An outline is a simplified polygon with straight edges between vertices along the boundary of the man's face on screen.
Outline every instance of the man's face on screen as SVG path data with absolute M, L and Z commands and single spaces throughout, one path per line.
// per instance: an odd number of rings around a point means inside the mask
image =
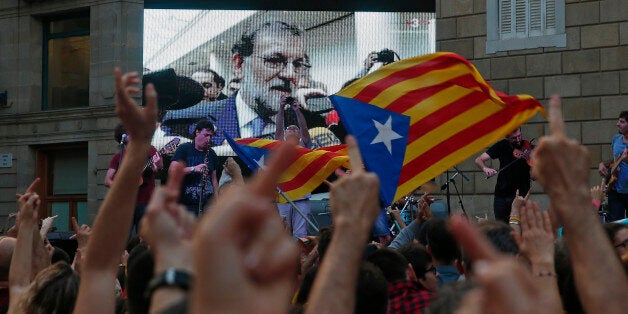
M 299 36 L 294 36 L 290 32 L 279 30 L 262 30 L 256 36 L 252 55 L 244 57 L 242 65 L 242 84 L 240 92 L 248 105 L 264 104 L 266 108 L 274 112 L 278 111 L 281 95 L 293 95 L 297 81 L 304 68 L 304 62 L 305 48 L 303 38 Z

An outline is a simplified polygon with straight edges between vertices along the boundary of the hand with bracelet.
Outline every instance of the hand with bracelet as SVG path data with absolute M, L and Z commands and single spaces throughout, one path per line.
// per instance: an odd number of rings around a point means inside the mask
M 517 188 L 515 198 L 512 203 L 511 207 L 511 211 L 510 215 L 509 224 L 513 230 L 518 234 L 521 234 L 521 228 L 520 224 L 521 222 L 520 209 L 525 206 L 528 201 L 530 194 L 529 190 L 525 197 L 521 197 L 519 194 L 519 190 Z

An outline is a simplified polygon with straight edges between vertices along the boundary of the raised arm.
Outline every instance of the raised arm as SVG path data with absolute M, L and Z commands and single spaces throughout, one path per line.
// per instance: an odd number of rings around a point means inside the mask
M 291 104 L 291 107 L 295 113 L 300 131 L 301 137 L 302 142 L 304 147 L 310 148 L 311 144 L 311 138 L 310 140 L 309 130 L 304 116 L 301 110 L 301 106 L 298 100 L 295 99 Z
M 285 98 L 282 97 L 276 118 L 276 128 L 275 139 L 281 141 L 285 140 L 284 139 L 285 126 L 284 119 L 284 114 Z
M 10 302 L 9 313 L 18 313 L 17 304 L 21 294 L 24 292 L 31 282 L 32 272 L 32 260 L 33 256 L 32 243 L 35 234 L 39 234 L 37 221 L 40 202 L 39 196 L 33 192 L 28 192 L 21 196 L 18 201 L 21 219 L 18 231 L 17 239 L 11 261 L 11 265 L 9 273 Z
M 367 172 L 361 168 L 362 161 L 355 137 L 348 136 L 347 141 L 352 171 L 351 175 L 344 176 L 331 185 L 330 192 L 330 203 L 334 220 L 334 229 L 333 236 L 312 288 L 306 313 L 354 313 L 355 299 L 359 268 L 365 246 L 369 237 L 372 226 L 380 211 L 379 202 L 379 181 L 375 174 Z
M 113 313 L 115 308 L 114 282 L 118 271 L 119 258 L 124 250 L 131 226 L 138 188 L 138 181 L 151 148 L 150 141 L 155 128 L 157 113 L 156 103 L 157 97 L 153 85 L 149 84 L 145 87 L 146 107 L 141 109 L 131 97 L 132 94 L 137 94 L 141 91 L 134 86 L 140 83 L 138 72 L 127 73 L 122 75 L 120 70 L 116 68 L 115 73 L 116 97 L 116 113 L 128 130 L 131 140 L 127 147 L 125 156 L 114 181 L 98 212 L 87 246 L 87 254 L 82 270 L 82 277 L 75 309 L 75 313 Z
M 266 169 L 254 178 L 241 185 L 233 185 L 223 193 L 217 196 L 211 211 L 207 212 L 201 219 L 195 233 L 193 242 L 194 256 L 195 287 L 192 294 L 191 313 L 201 313 L 211 311 L 217 313 L 287 313 L 297 269 L 297 248 L 291 237 L 284 229 L 272 201 L 278 179 L 294 157 L 294 147 L 284 144 L 275 152 Z
M 562 221 L 566 231 L 566 240 L 571 258 L 578 293 L 586 312 L 598 312 L 603 308 L 605 313 L 624 313 L 628 306 L 626 295 L 628 288 L 628 280 L 626 274 L 617 258 L 610 242 L 604 231 L 591 203 L 591 196 L 589 190 L 589 157 L 587 149 L 565 136 L 565 126 L 562 119 L 561 102 L 559 96 L 553 96 L 550 101 L 549 113 L 550 135 L 541 138 L 533 154 L 533 170 L 536 177 L 550 197 L 550 205 Z

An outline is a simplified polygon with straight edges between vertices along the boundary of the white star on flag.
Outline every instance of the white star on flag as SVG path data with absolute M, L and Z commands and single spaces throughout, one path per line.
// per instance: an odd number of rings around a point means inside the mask
M 402 136 L 392 130 L 392 118 L 390 115 L 384 125 L 373 119 L 374 125 L 378 131 L 378 133 L 371 143 L 372 144 L 380 143 L 384 143 L 384 144 L 392 156 L 392 151 L 391 142 L 396 139 L 403 138 Z
M 265 155 L 262 155 L 259 160 L 255 160 L 256 164 L 257 163 L 259 167 L 260 168 L 264 170 L 266 169 L 265 162 Z

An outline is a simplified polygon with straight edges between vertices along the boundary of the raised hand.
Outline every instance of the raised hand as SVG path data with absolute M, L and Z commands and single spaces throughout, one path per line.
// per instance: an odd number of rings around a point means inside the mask
M 464 298 L 460 308 L 462 313 L 537 313 L 542 311 L 538 304 L 539 294 L 535 289 L 531 275 L 522 265 L 513 258 L 499 254 L 483 236 L 464 218 L 460 216 L 452 216 L 450 222 L 451 232 L 473 262 L 474 277 L 480 285 Z
M 618 260 L 610 258 L 599 258 L 603 256 L 612 256 L 614 252 L 610 242 L 604 232 L 592 208 L 589 186 L 589 157 L 586 148 L 565 136 L 565 125 L 562 118 L 560 97 L 553 95 L 550 101 L 549 115 L 550 135 L 542 137 L 532 155 L 533 163 L 533 174 L 541 184 L 550 197 L 550 205 L 567 230 L 566 239 L 572 262 L 577 290 L 583 306 L 586 312 L 595 312 L 602 308 L 607 313 L 623 313 L 628 306 L 628 299 L 624 296 L 628 290 L 628 279 Z
M 541 211 L 537 202 L 527 202 L 526 205 L 521 207 L 521 234 L 513 233 L 515 239 L 521 252 L 531 263 L 533 267 L 547 267 L 542 271 L 549 271 L 553 272 L 554 262 L 554 235 L 548 213 Z
M 203 216 L 195 233 L 193 243 L 195 255 L 194 259 L 196 279 L 199 283 L 193 292 L 192 311 L 203 312 L 210 308 L 215 312 L 270 313 L 278 313 L 285 312 L 290 301 L 292 290 L 292 284 L 296 274 L 298 251 L 290 235 L 284 231 L 278 214 L 272 203 L 276 192 L 275 187 L 283 171 L 294 157 L 294 148 L 284 143 L 273 155 L 266 169 L 259 172 L 253 179 L 242 185 L 234 185 L 216 198 L 211 210 Z
M 550 100 L 548 117 L 550 128 L 550 135 L 541 137 L 537 146 L 532 155 L 534 167 L 532 169 L 533 175 L 543 186 L 550 197 L 550 202 L 560 217 L 567 215 L 574 209 L 570 204 L 576 203 L 583 204 L 591 203 L 588 184 L 589 180 L 589 155 L 587 149 L 574 140 L 568 139 L 565 132 L 565 125 L 562 118 L 561 99 L 555 95 Z
M 377 176 L 373 173 L 366 172 L 363 168 L 362 160 L 356 140 L 351 136 L 347 136 L 347 147 L 352 171 L 350 175 L 341 177 L 330 185 L 330 204 L 335 225 L 350 224 L 354 224 L 362 228 L 359 230 L 370 230 L 381 209 L 379 205 L 379 182 Z
M 72 217 L 71 220 L 73 229 L 76 233 L 69 238 L 72 239 L 76 239 L 78 244 L 77 248 L 81 249 L 85 249 L 87 245 L 88 240 L 91 233 L 91 229 L 88 225 L 84 224 L 79 227 L 76 217 Z
M 116 107 L 115 112 L 127 129 L 131 138 L 131 142 L 136 141 L 150 142 L 155 129 L 155 125 L 157 118 L 157 95 L 153 85 L 148 83 L 145 87 L 144 92 L 146 99 L 146 107 L 142 108 L 133 100 L 132 95 L 136 95 L 140 93 L 140 89 L 136 85 L 140 84 L 139 73 L 133 72 L 122 74 L 119 68 L 115 68 Z
M 597 203 L 596 207 L 600 208 L 599 207 L 599 204 L 603 203 L 605 195 L 606 184 L 604 176 L 601 180 L 601 184 L 590 188 L 590 191 L 593 202 Z

